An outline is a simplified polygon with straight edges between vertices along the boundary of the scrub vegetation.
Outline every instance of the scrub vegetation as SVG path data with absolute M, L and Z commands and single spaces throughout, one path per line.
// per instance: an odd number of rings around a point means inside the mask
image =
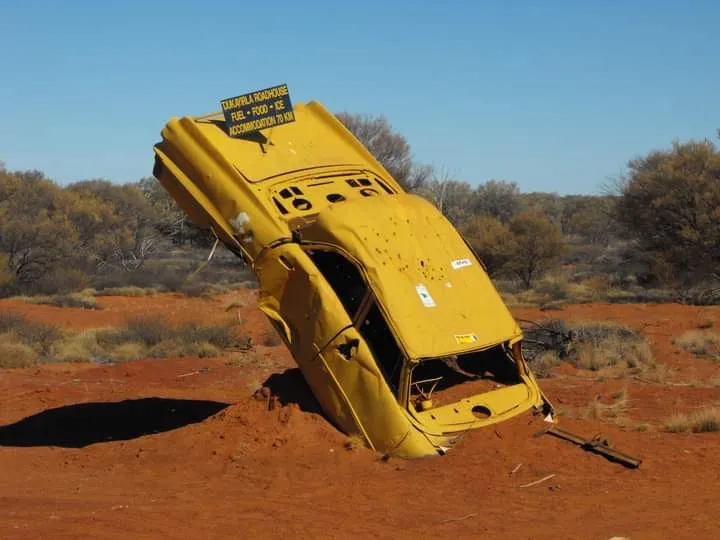
M 631 374 L 640 374 L 644 377 L 658 381 L 664 378 L 664 367 L 656 362 L 651 346 L 645 337 L 631 329 L 618 323 L 606 321 L 565 321 L 557 319 L 544 321 L 540 328 L 530 328 L 526 330 L 525 354 L 534 373 L 539 377 L 550 377 L 552 368 L 566 362 L 578 369 L 593 372 L 617 372 Z
M 678 414 L 674 415 L 667 420 L 664 425 L 665 431 L 675 433 L 684 433 L 688 432 L 697 433 L 707 433 L 720 431 L 720 408 L 716 407 L 710 407 L 701 409 L 691 414 Z
M 694 329 L 686 332 L 673 340 L 674 345 L 686 350 L 695 355 L 709 358 L 715 361 L 720 361 L 720 334 L 706 329 Z
M 720 261 L 720 152 L 710 140 L 675 142 L 668 149 L 655 151 L 629 161 L 626 174 L 606 187 L 601 195 L 560 195 L 556 193 L 522 193 L 516 181 L 492 179 L 474 186 L 443 171 L 414 161 L 410 144 L 383 116 L 358 115 L 344 112 L 337 115 L 407 190 L 431 200 L 465 236 L 485 265 L 509 305 L 562 309 L 566 303 L 602 302 L 677 302 L 700 305 L 720 303 L 719 271 Z M 219 250 L 210 264 L 205 261 L 215 238 L 193 225 L 155 178 L 143 178 L 133 183 L 117 184 L 101 179 L 89 179 L 61 187 L 39 171 L 10 171 L 0 164 L 0 296 L 41 296 L 36 301 L 61 306 L 94 309 L 92 295 L 69 294 L 94 288 L 95 294 L 138 296 L 167 290 L 193 296 L 211 296 L 239 287 L 255 286 L 254 278 L 241 261 L 225 250 Z
M 57 327 L 31 321 L 21 315 L 4 313 L 0 315 L 0 367 L 7 368 L 27 367 L 46 362 L 85 362 L 114 363 L 150 357 L 158 358 L 169 357 L 209 357 L 218 356 L 228 349 L 245 347 L 248 339 L 238 334 L 237 326 L 232 320 L 222 324 L 202 325 L 191 323 L 175 326 L 162 319 L 146 317 L 129 319 L 125 327 L 95 328 L 77 332 L 65 331 Z

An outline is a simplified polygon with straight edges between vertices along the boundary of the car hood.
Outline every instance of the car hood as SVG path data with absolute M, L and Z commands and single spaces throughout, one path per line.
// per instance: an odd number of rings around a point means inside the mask
M 333 205 L 319 213 L 316 222 L 303 230 L 303 238 L 311 242 L 325 243 L 338 247 L 360 263 L 389 323 L 411 359 L 418 360 L 484 348 L 521 337 L 521 331 L 478 259 L 449 221 L 429 202 L 419 196 L 404 194 L 393 196 L 372 197 Z

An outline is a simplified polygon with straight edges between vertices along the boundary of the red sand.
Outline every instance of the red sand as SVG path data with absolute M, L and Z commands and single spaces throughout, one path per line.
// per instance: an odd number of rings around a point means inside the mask
M 619 449 L 645 459 L 639 470 L 628 470 L 552 437 L 532 437 L 543 425 L 529 416 L 469 434 L 447 456 L 415 461 L 382 460 L 369 449 L 346 449 L 347 439 L 321 416 L 284 347 L 258 347 L 247 367 L 230 367 L 226 358 L 148 360 L 120 365 L 48 365 L 33 369 L 0 371 L 0 538 L 121 538 L 362 537 L 613 538 L 717 538 L 720 534 L 720 434 L 667 434 L 656 429 L 672 413 L 720 403 L 720 365 L 676 349 L 670 339 L 710 319 L 720 320 L 720 309 L 669 305 L 570 305 L 565 311 L 514 310 L 519 317 L 616 320 L 642 331 L 651 340 L 657 360 L 667 365 L 670 374 L 663 384 L 633 380 L 595 379 L 564 366 L 556 377 L 539 382 L 559 407 L 582 407 L 596 399 L 610 403 L 615 392 L 627 387 L 626 430 L 609 423 L 562 418 L 561 426 L 589 437 L 601 432 Z M 171 321 L 242 319 L 244 329 L 260 345 L 271 329 L 254 307 L 254 292 L 240 291 L 210 300 L 161 295 L 139 298 L 100 298 L 101 311 L 52 308 L 2 300 L 0 307 L 72 329 L 121 324 L 132 314 L 166 314 Z M 139 427 L 155 433 L 123 440 L 104 440 Z M 276 398 L 252 397 L 264 383 L 271 387 Z M 556 476 L 530 488 L 521 486 L 552 474 Z M 649 424 L 648 432 L 635 431 L 632 425 Z M 134 406 L 139 398 L 164 398 Z M 236 301 L 245 306 L 224 311 Z M 161 425 L 167 418 L 174 429 Z

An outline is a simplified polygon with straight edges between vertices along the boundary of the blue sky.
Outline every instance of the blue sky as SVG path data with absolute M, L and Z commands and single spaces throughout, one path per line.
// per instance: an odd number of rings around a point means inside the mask
M 417 162 L 432 164 L 473 185 L 492 179 L 516 181 L 523 192 L 597 193 L 607 178 L 622 173 L 628 159 L 655 149 L 668 147 L 673 139 L 713 138 L 720 123 L 720 1 L 671 1 L 656 0 L 397 1 L 323 2 L 153 2 L 44 1 L 2 2 L 0 13 L 0 159 L 11 169 L 40 169 L 61 183 L 90 178 L 132 181 L 152 173 L 152 148 L 164 123 L 172 116 L 217 111 L 221 99 L 286 81 L 294 101 L 319 100 L 332 110 L 383 115 L 409 140 Z

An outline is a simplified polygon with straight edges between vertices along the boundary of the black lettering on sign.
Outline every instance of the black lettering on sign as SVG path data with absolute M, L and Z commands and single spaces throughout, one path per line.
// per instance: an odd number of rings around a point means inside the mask
M 229 135 L 233 137 L 241 137 L 249 133 L 295 121 L 294 113 L 287 85 L 283 84 L 277 86 L 222 100 L 221 105 Z

